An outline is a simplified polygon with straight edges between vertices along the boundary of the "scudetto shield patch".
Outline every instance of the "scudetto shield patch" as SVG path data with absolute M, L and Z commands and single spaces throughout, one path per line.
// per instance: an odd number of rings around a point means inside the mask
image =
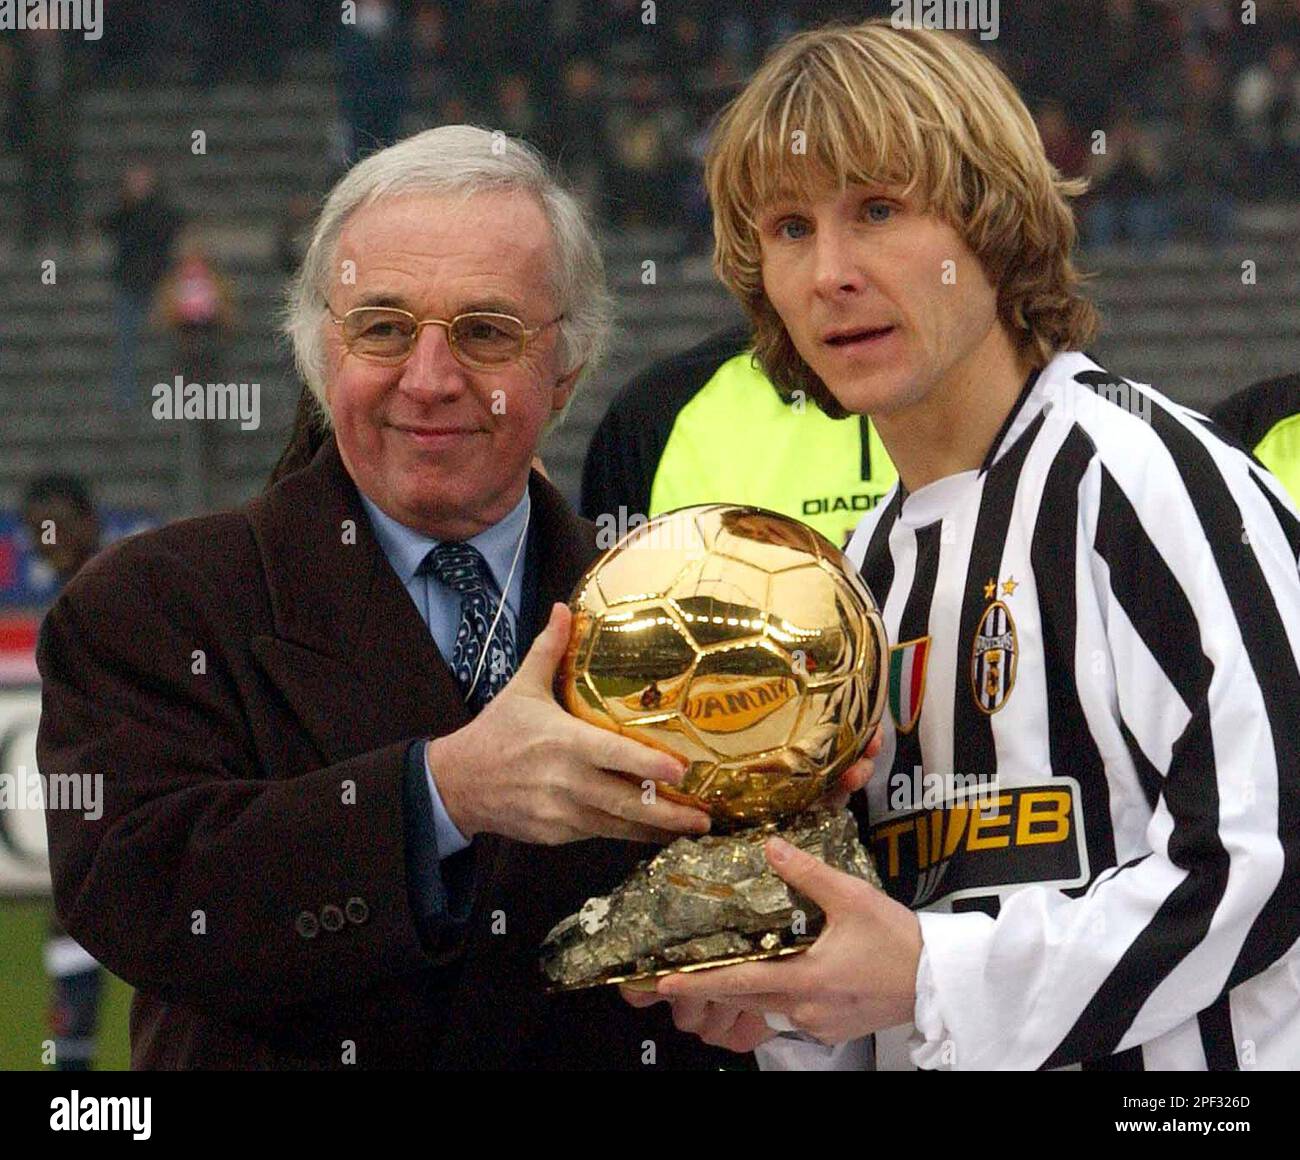
M 926 666 L 930 649 L 930 635 L 891 647 L 888 693 L 889 706 L 897 730 L 904 734 L 910 733 L 914 727 L 920 711 L 924 694 Z

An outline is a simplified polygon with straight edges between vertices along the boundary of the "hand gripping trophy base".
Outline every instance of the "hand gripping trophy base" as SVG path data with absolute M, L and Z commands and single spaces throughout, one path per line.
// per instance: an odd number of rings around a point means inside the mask
M 617 983 L 632 983 L 661 975 L 797 953 L 814 942 L 824 917 L 816 904 L 798 895 L 771 869 L 764 854 L 765 839 L 779 836 L 832 866 L 880 887 L 873 861 L 859 841 L 856 820 L 849 811 L 818 808 L 779 821 L 726 834 L 678 839 L 638 869 L 608 896 L 592 898 L 550 932 L 542 945 L 542 968 L 554 991 Z

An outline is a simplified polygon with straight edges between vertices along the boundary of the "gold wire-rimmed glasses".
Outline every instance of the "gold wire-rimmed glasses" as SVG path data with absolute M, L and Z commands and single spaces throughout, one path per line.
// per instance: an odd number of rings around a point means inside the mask
M 420 329 L 429 324 L 447 328 L 449 348 L 458 362 L 470 369 L 495 369 L 516 361 L 523 356 L 530 342 L 543 330 L 561 320 L 564 314 L 530 329 L 518 318 L 508 314 L 488 311 L 474 311 L 460 314 L 450 319 L 419 319 L 405 309 L 383 306 L 360 306 L 349 310 L 340 318 L 330 310 L 331 321 L 340 326 L 345 348 L 355 356 L 375 362 L 393 365 L 403 362 L 414 348 Z

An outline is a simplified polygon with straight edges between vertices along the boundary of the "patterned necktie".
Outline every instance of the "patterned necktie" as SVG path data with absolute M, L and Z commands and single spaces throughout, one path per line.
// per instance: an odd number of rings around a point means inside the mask
M 508 610 L 503 610 L 490 643 L 487 636 L 498 605 L 497 588 L 483 557 L 473 546 L 462 542 L 446 542 L 431 550 L 421 565 L 421 569 L 458 593 L 461 600 L 461 615 L 452 657 L 452 669 L 472 711 L 477 713 L 499 692 L 514 673 L 517 665 L 516 648 Z M 488 653 L 471 698 L 469 692 L 486 647 Z

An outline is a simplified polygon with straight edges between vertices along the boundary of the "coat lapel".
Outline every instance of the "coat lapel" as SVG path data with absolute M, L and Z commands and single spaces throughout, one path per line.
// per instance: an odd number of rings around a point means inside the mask
M 258 544 L 272 606 L 274 634 L 253 638 L 252 647 L 260 666 L 284 696 L 328 763 L 333 763 L 403 738 L 450 733 L 470 720 L 460 689 L 414 604 L 378 545 L 355 487 L 331 437 L 308 467 L 290 476 L 250 506 L 249 515 Z M 593 527 L 575 517 L 557 491 L 536 472 L 529 481 L 532 503 L 519 640 L 520 659 L 546 623 L 553 602 L 567 600 L 586 566 L 597 555 Z
M 251 646 L 262 669 L 279 690 L 328 764 L 399 740 L 452 732 L 470 721 L 460 690 L 410 597 L 384 556 L 332 437 L 308 467 L 288 477 L 248 508 L 270 596 L 274 632 L 254 639 Z M 462 1066 L 505 1066 L 542 1026 L 548 1008 L 529 944 L 524 960 L 510 940 L 489 935 L 492 909 L 525 893 L 538 896 L 538 914 L 525 927 L 533 944 L 566 908 L 539 901 L 587 874 L 587 857 L 573 847 L 550 848 L 525 845 L 488 832 L 472 843 L 474 898 L 457 969 L 467 980 L 479 973 L 498 980 L 481 998 L 455 1003 L 448 1014 L 438 1058 L 458 1059 Z M 567 601 L 585 569 L 597 555 L 595 526 L 577 518 L 557 491 L 536 472 L 530 479 L 531 508 L 518 639 L 521 657 L 545 625 L 554 601 Z
M 534 472 L 530 480 L 532 512 L 526 558 L 526 580 L 520 619 L 519 650 L 520 660 L 548 622 L 552 605 L 557 602 L 568 602 L 580 578 L 598 554 L 595 526 L 575 515 L 557 490 L 542 476 Z
M 255 638 L 251 645 L 260 665 L 285 697 L 326 760 L 331 763 L 403 738 L 452 731 L 469 720 L 459 689 L 414 604 L 383 555 L 332 437 L 306 469 L 294 474 L 252 505 L 250 516 L 259 547 L 272 607 L 275 634 Z

